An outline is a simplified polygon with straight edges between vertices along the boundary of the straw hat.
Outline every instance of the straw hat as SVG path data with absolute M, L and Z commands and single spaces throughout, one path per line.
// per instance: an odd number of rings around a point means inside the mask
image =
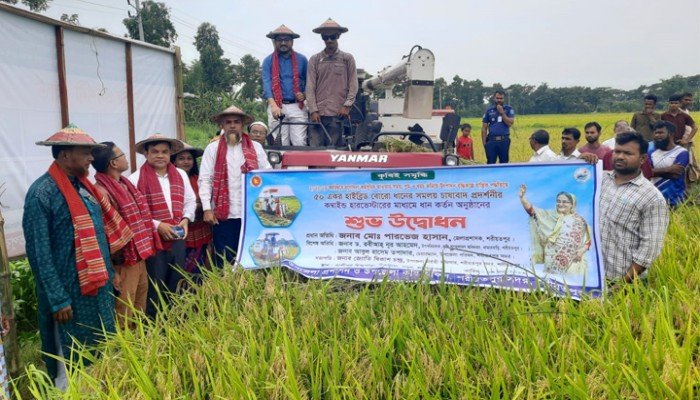
M 171 155 L 173 156 L 185 151 L 189 151 L 192 154 L 193 158 L 197 158 L 202 156 L 204 152 L 204 150 L 200 148 L 194 147 L 185 142 L 181 141 L 182 145 L 183 143 L 183 148 L 178 151 L 172 153 Z
M 167 137 L 160 134 L 155 134 L 135 144 L 136 146 L 136 152 L 146 156 L 145 146 L 149 143 L 156 142 L 166 142 L 170 143 L 171 149 L 171 154 L 174 154 L 182 150 L 184 146 L 180 140 Z
M 53 134 L 47 140 L 36 142 L 36 145 L 47 146 L 77 146 L 100 147 L 106 147 L 105 145 L 98 143 L 84 131 L 73 124 L 69 124 L 68 126 Z
M 243 118 L 243 125 L 247 125 L 254 121 L 254 118 L 237 107 L 235 106 L 230 106 L 221 112 L 212 116 L 212 120 L 218 123 L 220 118 L 225 115 L 237 115 Z
M 315 33 L 321 34 L 328 31 L 337 31 L 341 33 L 344 33 L 348 31 L 348 28 L 340 26 L 339 24 L 330 18 L 328 18 L 325 22 L 318 27 L 311 31 Z
M 283 24 L 279 27 L 273 31 L 270 32 L 265 36 L 271 39 L 274 39 L 275 37 L 285 35 L 290 36 L 294 39 L 298 38 L 301 36 L 300 35 L 294 32 Z

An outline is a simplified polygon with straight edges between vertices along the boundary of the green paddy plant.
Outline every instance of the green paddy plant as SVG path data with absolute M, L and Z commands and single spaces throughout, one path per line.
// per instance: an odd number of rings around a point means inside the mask
M 415 398 L 650 398 L 691 399 L 698 395 L 700 319 L 698 286 L 687 287 L 687 280 L 698 282 L 698 272 L 692 263 L 677 263 L 685 256 L 665 251 L 648 282 L 639 282 L 616 290 L 603 300 L 576 301 L 557 298 L 545 292 L 525 293 L 420 282 L 379 282 L 364 285 L 340 280 L 308 281 L 285 270 L 253 271 L 227 269 L 219 273 L 208 273 L 202 286 L 176 299 L 171 312 L 161 314 L 153 321 L 137 317 L 137 329 L 117 331 L 99 350 L 100 355 L 93 366 L 72 371 L 70 390 L 64 394 L 52 390 L 43 372 L 29 369 L 31 395 L 37 398 L 191 398 L 195 399 L 234 398 L 312 399 L 339 398 L 384 399 Z M 682 280 L 677 276 L 693 276 Z

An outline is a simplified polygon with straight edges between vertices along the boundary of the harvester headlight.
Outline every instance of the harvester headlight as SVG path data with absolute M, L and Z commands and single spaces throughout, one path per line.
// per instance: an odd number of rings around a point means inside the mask
M 281 153 L 280 153 L 276 151 L 269 151 L 267 155 L 268 156 L 268 160 L 269 162 L 273 167 L 281 162 Z
M 460 164 L 460 161 L 458 156 L 454 155 L 446 155 L 444 159 L 444 165 L 449 166 L 456 166 Z

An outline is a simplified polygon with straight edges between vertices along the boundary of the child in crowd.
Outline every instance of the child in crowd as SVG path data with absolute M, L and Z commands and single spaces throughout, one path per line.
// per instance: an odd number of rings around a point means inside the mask
M 470 136 L 472 128 L 470 124 L 466 123 L 459 126 L 462 133 L 462 135 L 457 138 L 456 145 L 456 151 L 460 158 L 463 158 L 469 160 L 474 160 L 473 151 L 473 142 Z

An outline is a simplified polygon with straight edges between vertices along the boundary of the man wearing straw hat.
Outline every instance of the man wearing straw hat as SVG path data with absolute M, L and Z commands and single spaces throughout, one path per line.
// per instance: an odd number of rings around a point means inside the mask
M 312 122 L 320 122 L 328 132 L 330 139 L 326 137 L 325 132 L 317 126 L 312 126 L 310 130 L 310 146 L 342 146 L 343 123 L 348 117 L 358 91 L 357 71 L 355 61 L 352 55 L 338 49 L 338 37 L 349 30 L 329 18 L 320 27 L 314 28 L 312 32 L 320 34 L 325 44 L 324 50 L 310 58 L 308 66 L 306 92 L 307 104 Z
M 238 247 L 241 227 L 242 209 L 242 192 L 241 179 L 242 175 L 256 169 L 271 169 L 262 145 L 254 141 L 243 131 L 243 127 L 251 123 L 254 119 L 234 105 L 211 117 L 223 131 L 218 140 L 211 143 L 206 147 L 201 160 L 199 180 L 199 192 L 204 214 L 204 220 L 212 225 L 213 243 L 216 265 L 222 266 L 225 261 L 233 264 Z
M 156 316 L 159 292 L 166 294 L 165 301 L 170 302 L 170 294 L 176 291 L 179 283 L 183 277 L 175 267 L 184 268 L 186 253 L 185 238 L 187 234 L 189 222 L 194 221 L 196 205 L 196 196 L 185 172 L 175 167 L 170 161 L 170 155 L 182 149 L 184 145 L 178 140 L 155 134 L 136 144 L 136 151 L 146 157 L 146 161 L 141 168 L 129 176 L 129 180 L 144 194 L 156 229 L 164 248 L 146 260 L 148 276 L 153 281 L 148 290 L 146 312 L 150 316 Z
M 272 132 L 279 124 L 280 115 L 284 115 L 284 121 L 308 123 L 308 112 L 304 104 L 305 97 L 304 92 L 306 87 L 307 59 L 301 54 L 293 51 L 294 38 L 301 37 L 283 24 L 275 30 L 265 35 L 273 41 L 274 52 L 263 60 L 261 71 L 263 94 L 268 103 L 268 124 Z M 285 125 L 280 127 L 276 135 L 281 135 L 281 145 L 306 146 L 307 126 L 303 125 Z
M 65 389 L 67 385 L 65 364 L 57 361 L 56 357 L 74 360 L 71 350 L 74 344 L 93 345 L 102 337 L 102 332 L 114 332 L 114 302 L 112 281 L 114 274 L 109 253 L 115 253 L 125 246 L 133 236 L 132 232 L 109 202 L 87 178 L 92 155 L 90 150 L 100 146 L 85 132 L 72 125 L 63 129 L 37 145 L 50 146 L 54 160 L 48 171 L 31 185 L 26 195 L 22 222 L 28 259 L 35 276 L 39 310 L 38 314 L 44 359 L 49 374 L 59 388 Z
M 122 174 L 130 168 L 126 153 L 112 142 L 101 142 L 105 146 L 92 149 L 93 160 L 92 164 L 95 169 L 96 188 L 109 198 L 111 203 L 127 223 L 134 234 L 133 238 L 116 257 L 113 257 L 115 273 L 115 286 L 118 296 L 115 307 L 118 321 L 122 327 L 133 326 L 128 320 L 132 315 L 132 308 L 145 313 L 148 289 L 148 278 L 146 260 L 162 249 L 162 244 L 155 228 L 145 196 Z

